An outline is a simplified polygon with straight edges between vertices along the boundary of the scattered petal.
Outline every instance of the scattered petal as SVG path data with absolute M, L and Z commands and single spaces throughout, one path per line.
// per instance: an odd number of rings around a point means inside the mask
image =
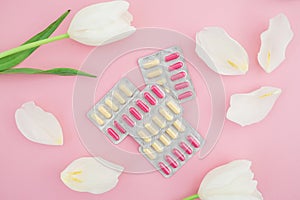
M 120 40 L 130 35 L 135 32 L 136 28 L 130 25 L 133 19 L 132 15 L 128 12 L 129 2 L 117 0 L 119 1 L 113 1 L 94 4 L 84 8 L 77 13 L 73 19 L 69 27 L 68 32 L 70 38 L 79 42 L 83 44 L 94 46 L 98 46 L 110 43 L 115 41 Z
M 240 94 L 235 94 L 231 96 L 230 103 L 230 107 L 227 112 L 227 118 L 232 121 L 241 125 L 244 126 L 259 122 L 265 118 L 271 110 L 277 99 L 281 93 L 281 89 L 273 87 L 261 87 L 261 88 L 250 93 Z
M 196 52 L 200 58 L 202 58 L 207 65 L 214 71 L 219 74 L 226 75 L 238 75 L 245 74 L 248 70 L 248 64 L 249 62 L 247 53 L 243 47 L 236 41 L 227 34 L 224 29 L 217 27 L 208 27 L 197 33 L 196 38 Z
M 216 168 L 210 171 L 204 178 L 199 188 L 198 193 L 200 199 L 203 200 L 262 200 L 263 198 L 261 194 L 257 189 L 257 181 L 253 180 L 254 175 L 250 168 L 251 166 L 251 162 L 247 160 L 237 160 L 229 163 Z
M 66 186 L 75 191 L 82 192 L 87 192 L 95 194 L 100 194 L 108 191 L 115 187 L 119 181 L 118 178 L 124 169 L 123 167 L 117 165 L 104 160 L 98 157 L 84 157 L 75 160 L 64 169 L 61 173 L 61 179 Z
M 279 14 L 270 20 L 269 27 L 266 31 L 261 34 L 261 45 L 260 50 L 258 54 L 258 61 L 260 65 L 267 73 L 271 73 L 274 70 L 284 61 L 285 57 L 285 52 L 288 45 L 292 39 L 293 35 L 288 18 L 283 14 Z
M 16 123 L 18 128 L 23 135 L 28 139 L 34 142 L 50 145 L 63 145 L 63 134 L 61 126 L 58 121 L 53 114 L 45 111 L 41 108 L 35 105 L 36 104 L 32 101 L 24 104 L 16 111 L 15 116 Z

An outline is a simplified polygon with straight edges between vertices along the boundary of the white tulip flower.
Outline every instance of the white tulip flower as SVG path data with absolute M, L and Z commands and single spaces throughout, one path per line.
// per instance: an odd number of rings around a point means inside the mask
M 26 138 L 30 140 L 41 144 L 54 145 L 63 145 L 63 134 L 62 129 L 60 124 L 53 114 L 45 111 L 41 108 L 35 105 L 35 103 L 31 101 L 24 104 L 18 109 L 15 114 L 15 118 L 17 126 L 20 131 Z
M 109 162 L 98 157 L 84 157 L 75 160 L 64 169 L 61 173 L 61 179 L 66 186 L 75 191 L 82 192 L 88 192 L 94 194 L 100 194 L 106 192 L 110 190 L 116 186 L 118 182 L 118 178 L 122 172 L 124 168 L 118 165 Z
M 131 14 L 128 12 L 129 4 L 128 2 L 118 0 L 116 1 L 107 2 L 95 4 L 84 8 L 77 13 L 72 20 L 68 30 L 68 34 L 70 38 L 79 42 L 83 44 L 94 46 L 98 46 L 110 43 L 124 38 L 132 34 L 136 30 L 135 27 L 131 26 L 131 22 L 133 18 Z
M 218 167 L 214 169 L 207 173 L 199 187 L 198 194 L 185 198 L 184 200 L 200 199 L 203 200 L 264 200 L 261 194 L 257 188 L 257 181 L 253 180 L 254 175 L 250 168 L 251 166 L 251 162 L 247 160 L 236 160 L 226 164 Z

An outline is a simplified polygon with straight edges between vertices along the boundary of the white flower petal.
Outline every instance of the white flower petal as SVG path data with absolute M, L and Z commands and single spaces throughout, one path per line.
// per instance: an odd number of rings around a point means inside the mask
M 223 165 L 212 170 L 205 176 L 198 190 L 198 194 L 201 200 L 261 200 L 263 199 L 260 193 L 256 188 L 257 182 L 253 178 L 253 173 L 250 168 L 251 162 L 247 160 L 237 160 L 224 165 Z
M 115 41 L 120 40 L 130 35 L 136 31 L 135 27 L 131 26 L 132 16 L 128 11 L 129 3 L 125 1 L 110 1 L 112 2 L 107 2 L 95 4 L 84 8 L 77 13 L 74 17 L 69 27 L 68 31 L 69 37 L 83 44 L 94 46 L 104 45 Z
M 274 70 L 284 61 L 285 57 L 285 52 L 288 45 L 293 37 L 293 33 L 291 29 L 290 24 L 287 17 L 283 14 L 280 14 L 270 20 L 269 27 L 266 31 L 261 34 L 261 45 L 260 50 L 258 54 L 258 61 L 262 68 L 268 73 L 272 72 Z
M 235 94 L 231 96 L 230 103 L 230 107 L 227 112 L 227 118 L 232 121 L 241 125 L 244 126 L 259 122 L 265 118 L 271 110 L 277 99 L 281 93 L 281 89 L 273 87 L 261 87 L 261 88 L 250 93 L 240 94 Z
M 196 52 L 200 58 L 202 58 L 207 65 L 215 72 L 224 75 L 238 75 L 245 74 L 248 70 L 248 57 L 247 53 L 243 47 L 236 41 L 227 34 L 224 29 L 217 27 L 208 27 L 197 33 L 196 38 Z
M 18 128 L 23 135 L 28 139 L 34 142 L 51 145 L 63 145 L 63 134 L 62 129 L 58 121 L 53 114 L 45 111 L 41 108 L 35 105 L 35 103 L 31 101 L 24 104 L 16 111 L 15 116 L 16 123 Z
M 64 169 L 61 173 L 61 179 L 66 186 L 75 191 L 82 192 L 87 192 L 95 194 L 100 194 L 109 191 L 117 185 L 119 176 L 122 172 L 124 168 L 122 167 L 104 160 L 98 157 L 83 157 L 75 160 Z

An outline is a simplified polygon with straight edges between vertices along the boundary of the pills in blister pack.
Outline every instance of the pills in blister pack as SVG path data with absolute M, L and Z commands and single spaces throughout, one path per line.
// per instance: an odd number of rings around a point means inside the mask
M 139 59 L 138 62 L 144 78 L 146 84 L 151 84 L 155 83 L 163 87 L 166 92 L 171 92 L 176 98 L 180 103 L 185 102 L 191 99 L 195 96 L 195 92 L 189 75 L 188 70 L 183 57 L 182 50 L 178 47 L 170 47 L 172 48 L 165 49 L 149 56 L 144 57 Z
M 169 177 L 179 170 L 183 164 L 187 162 L 195 153 L 199 151 L 203 143 L 203 139 L 199 133 L 195 130 L 183 119 L 179 117 L 175 121 L 171 126 L 166 129 L 163 129 L 159 137 L 155 138 L 150 142 L 146 145 L 140 147 L 139 151 L 143 154 L 154 167 L 159 170 L 162 175 L 166 177 Z
M 122 115 L 122 110 L 126 108 L 126 105 L 130 103 L 138 93 L 137 89 L 127 78 L 123 78 L 88 112 L 88 117 L 107 137 L 115 144 L 117 144 L 123 140 L 128 134 L 128 132 L 122 124 L 119 119 L 119 115 Z M 130 119 L 125 117 L 128 121 L 128 123 L 133 123 Z M 132 110 L 133 113 L 136 110 Z M 139 118 L 138 114 L 136 117 Z

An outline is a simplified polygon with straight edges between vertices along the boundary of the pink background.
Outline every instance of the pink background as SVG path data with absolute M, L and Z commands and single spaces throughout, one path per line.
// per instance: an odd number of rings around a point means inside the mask
M 138 175 L 124 173 L 120 177 L 120 181 L 115 189 L 104 194 L 96 195 L 71 191 L 60 181 L 59 174 L 70 162 L 77 158 L 89 155 L 79 140 L 73 119 L 72 108 L 72 95 L 75 78 L 37 75 L 0 75 L 1 102 L 0 107 L 0 132 L 1 136 L 0 147 L 1 168 L 0 199 L 70 199 L 74 200 L 85 199 L 179 199 L 196 193 L 202 178 L 207 172 L 217 166 L 236 159 L 248 159 L 254 162 L 252 168 L 259 183 L 258 187 L 265 199 L 299 199 L 300 158 L 299 153 L 300 147 L 299 124 L 298 116 L 300 97 L 298 88 L 299 84 L 299 70 L 300 18 L 300 1 L 296 0 L 215 0 L 165 1 L 155 0 L 149 1 L 131 0 L 130 12 L 134 15 L 134 26 L 139 27 L 159 27 L 173 29 L 194 38 L 196 32 L 207 26 L 220 26 L 226 29 L 229 34 L 243 45 L 249 54 L 250 62 L 250 69 L 246 76 L 228 77 L 223 77 L 226 93 L 226 105 L 228 105 L 230 95 L 239 92 L 248 92 L 264 85 L 278 86 L 284 91 L 270 114 L 263 122 L 243 128 L 226 120 L 221 138 L 215 148 L 209 156 L 200 161 L 196 156 L 171 179 L 163 179 L 159 173 L 153 173 Z M 41 30 L 67 9 L 72 9 L 72 12 L 55 34 L 65 33 L 72 17 L 80 8 L 100 1 L 63 1 L 57 0 L 47 1 L 29 0 L 25 1 L 9 0 L 1 0 L 0 22 L 1 28 L 0 36 L 1 40 L 0 52 L 18 45 Z M 28 100 L 33 100 L 43 108 L 55 114 L 63 126 L 64 136 L 64 145 L 60 147 L 54 147 L 33 143 L 24 138 L 16 128 L 14 117 L 15 110 Z M 260 44 L 259 34 L 267 28 L 269 19 L 281 12 L 285 13 L 290 20 L 295 36 L 287 51 L 287 58 L 281 66 L 271 74 L 266 74 L 258 65 L 256 57 Z M 78 68 L 92 49 L 69 40 L 64 40 L 42 47 L 23 63 L 22 66 L 46 68 L 57 67 L 71 67 Z

